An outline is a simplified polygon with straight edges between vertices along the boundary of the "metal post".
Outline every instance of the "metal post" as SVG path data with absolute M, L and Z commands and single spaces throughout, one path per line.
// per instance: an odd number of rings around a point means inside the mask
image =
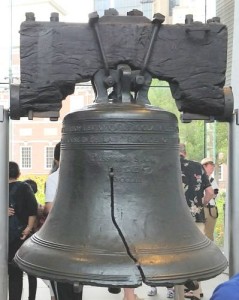
M 238 172 L 239 162 L 238 148 L 239 150 L 239 124 L 237 124 L 238 118 L 238 109 L 236 112 L 230 124 L 229 160 L 228 159 L 229 174 L 228 202 L 227 200 L 228 207 L 228 220 L 232 220 L 226 223 L 229 227 L 228 233 L 229 235 L 229 275 L 231 276 L 239 272 L 239 239 L 237 238 L 239 222 L 239 187 L 238 182 L 239 176 Z
M 229 275 L 231 276 L 239 272 L 239 241 L 238 237 L 239 219 L 239 183 L 239 155 L 238 151 L 239 147 L 239 123 L 238 119 L 239 101 L 239 88 L 238 84 L 239 72 L 239 59 L 238 55 L 239 51 L 239 30 L 238 26 L 239 20 L 239 1 L 235 1 L 234 6 L 234 25 L 233 36 L 232 69 L 231 84 L 234 97 L 234 103 L 235 113 L 230 123 L 229 158 L 228 166 L 229 170 L 228 197 L 227 196 L 228 212 L 226 223 L 229 227 L 227 232 L 229 233 Z
M 206 121 L 204 121 L 204 149 L 202 150 L 204 150 L 203 154 L 203 158 L 207 157 L 207 130 Z
M 174 288 L 174 300 L 184 300 L 184 285 L 175 285 Z
M 9 151 L 9 128 L 8 111 L 4 110 L 3 106 L 0 106 L 0 142 L 1 148 L 0 146 L 1 151 L 0 156 L 0 193 L 1 197 L 0 206 L 0 215 L 1 213 L 0 220 L 0 300 L 7 300 L 8 290 L 8 272 L 7 268 L 8 246 L 8 163 L 9 159 L 8 155 Z

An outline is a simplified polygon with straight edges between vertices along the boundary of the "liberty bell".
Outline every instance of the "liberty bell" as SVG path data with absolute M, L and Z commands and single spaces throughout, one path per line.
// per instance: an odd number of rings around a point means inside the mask
M 131 74 L 134 79 L 137 74 L 130 73 L 128 66 L 119 67 L 119 74 L 112 72 L 119 84 L 115 87 L 110 97 L 106 96 L 105 91 L 96 86 L 97 94 L 96 103 L 66 116 L 63 122 L 61 145 L 61 158 L 58 189 L 52 210 L 42 228 L 24 243 L 17 253 L 15 259 L 21 269 L 40 278 L 85 285 L 100 286 L 137 287 L 143 283 L 154 286 L 164 286 L 176 284 L 183 284 L 189 280 L 205 280 L 220 274 L 227 266 L 227 261 L 217 246 L 199 231 L 192 218 L 185 200 L 182 184 L 179 151 L 178 123 L 174 114 L 150 105 L 145 97 L 145 89 L 138 89 L 134 98 L 131 94 L 132 88 L 125 79 Z

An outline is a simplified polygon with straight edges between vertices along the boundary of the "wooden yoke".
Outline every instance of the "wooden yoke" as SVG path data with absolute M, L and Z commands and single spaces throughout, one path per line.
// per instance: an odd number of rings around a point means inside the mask
M 103 72 L 107 88 L 114 85 L 117 80 L 119 65 L 126 64 L 132 71 L 136 83 L 143 83 L 147 81 L 147 91 L 152 77 L 169 82 L 170 88 L 179 110 L 185 113 L 201 114 L 226 119 L 225 114 L 231 115 L 233 107 L 232 103 L 227 104 L 223 90 L 225 79 L 227 52 L 227 28 L 215 18 L 206 24 L 186 19 L 186 24 L 163 25 L 163 15 L 157 14 L 152 22 L 137 11 L 130 12 L 127 16 L 119 16 L 109 9 L 104 17 L 98 18 L 96 14 L 90 15 L 90 23 L 62 23 L 57 17 L 51 18 L 51 22 L 41 22 L 35 21 L 34 14 L 26 14 L 26 21 L 21 24 L 20 39 L 21 82 L 18 96 L 11 96 L 11 118 L 19 119 L 24 116 L 57 117 L 63 101 L 66 97 L 74 92 L 75 84 L 80 82 L 93 81 L 95 75 Z M 139 84 L 136 89 L 140 90 Z

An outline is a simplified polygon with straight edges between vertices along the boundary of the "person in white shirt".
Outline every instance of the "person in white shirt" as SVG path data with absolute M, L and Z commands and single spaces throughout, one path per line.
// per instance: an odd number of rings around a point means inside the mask
M 60 159 L 60 148 L 61 144 L 60 142 L 56 144 L 54 151 L 54 169 L 47 179 L 45 189 L 45 205 L 44 210 L 45 214 L 49 214 L 53 205 L 58 185 L 59 173 L 60 167 L 59 169 Z M 77 293 L 74 292 L 74 289 L 73 284 L 58 282 L 54 281 L 54 284 L 52 281 L 51 283 L 54 290 L 55 294 L 57 300 L 82 300 L 82 296 L 83 288 L 82 286 L 81 292 Z
M 201 162 L 209 178 L 209 180 L 214 191 L 214 196 L 204 208 L 205 218 L 206 219 L 205 224 L 204 232 L 207 237 L 213 241 L 214 239 L 214 231 L 216 223 L 218 216 L 218 212 L 216 204 L 216 198 L 218 194 L 219 188 L 217 183 L 213 177 L 212 175 L 214 171 L 215 167 L 215 165 L 212 158 L 204 158 Z
M 52 207 L 56 192 L 56 190 L 58 185 L 59 171 L 59 167 L 58 169 L 49 175 L 47 181 L 46 180 L 45 195 L 45 205 L 44 209 L 46 214 L 50 214 L 49 213 Z M 58 163 L 59 165 L 59 162 Z
M 53 167 L 50 174 L 47 179 L 45 187 L 45 198 L 44 215 L 48 215 L 52 207 L 58 183 L 59 169 L 60 149 L 60 142 L 56 144 L 54 151 L 54 160 Z M 57 298 L 56 288 L 57 284 L 55 282 L 51 282 L 47 280 L 43 280 L 48 286 L 50 290 L 51 298 L 51 300 L 56 300 Z

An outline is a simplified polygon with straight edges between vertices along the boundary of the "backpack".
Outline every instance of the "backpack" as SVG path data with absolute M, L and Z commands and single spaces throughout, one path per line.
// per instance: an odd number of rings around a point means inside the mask
M 19 240 L 21 236 L 25 226 L 22 224 L 21 223 L 16 213 L 14 215 L 10 216 L 9 217 L 9 243 L 13 243 L 14 241 Z M 20 182 L 18 182 L 13 185 L 12 186 L 10 190 L 9 188 L 9 207 L 14 208 L 15 210 L 16 202 L 16 197 L 15 195 L 18 188 L 20 184 Z

